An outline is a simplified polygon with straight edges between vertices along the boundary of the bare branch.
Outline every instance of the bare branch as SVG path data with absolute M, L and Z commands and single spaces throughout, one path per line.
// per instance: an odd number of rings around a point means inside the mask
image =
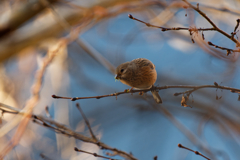
M 85 142 L 94 144 L 100 147 L 103 149 L 111 151 L 120 156 L 130 160 L 138 160 L 134 156 L 116 148 L 111 147 L 100 141 L 96 142 L 95 139 L 85 136 L 74 131 L 70 129 L 64 125 L 57 122 L 53 120 L 46 117 L 40 115 L 36 115 L 32 114 L 31 117 L 33 120 L 33 122 L 47 128 L 51 129 L 55 132 L 61 134 L 62 134 L 68 137 L 72 137 L 74 138 Z M 5 111 L 9 111 L 20 114 L 20 115 L 24 115 L 24 112 L 16 108 L 0 103 L 0 110 Z
M 219 28 L 217 26 L 206 14 L 199 9 L 199 7 L 196 7 L 191 4 L 186 0 L 181 0 L 184 1 L 186 3 L 192 8 L 196 11 L 210 23 L 213 27 L 213 29 L 217 31 L 230 39 L 237 44 L 237 47 L 240 46 L 240 42 L 236 39 L 230 35 Z
M 169 28 L 158 26 L 145 22 L 134 17 L 130 14 L 128 15 L 130 19 L 132 19 L 142 23 L 149 27 L 160 28 L 164 33 L 164 31 L 177 30 L 187 30 L 190 32 L 190 36 L 192 36 L 192 32 L 207 31 L 216 31 L 222 34 L 233 41 L 234 42 L 235 42 L 237 47 L 239 47 L 240 46 L 240 42 L 235 38 L 234 39 L 234 35 L 236 35 L 236 31 L 239 25 L 240 21 L 238 18 L 237 23 L 237 24 L 234 30 L 235 31 L 231 33 L 231 35 L 225 32 L 219 28 L 217 26 L 206 14 L 199 9 L 199 4 L 197 4 L 197 7 L 194 6 L 190 4 L 187 0 L 182 0 L 186 3 L 192 8 L 196 11 L 208 21 L 213 27 L 214 28 L 195 28 L 175 27 Z M 215 47 L 223 50 L 227 50 L 227 55 L 228 55 L 232 52 L 240 52 L 239 50 L 234 50 L 218 46 L 215 45 Z M 205 39 L 203 33 L 202 34 L 203 40 Z M 194 40 L 192 37 L 191 39 L 194 44 Z
M 130 14 L 129 15 L 128 14 L 129 18 L 145 24 L 145 25 L 149 27 L 160 28 L 161 30 L 161 31 L 165 32 L 163 31 L 178 30 L 187 30 L 191 31 L 193 29 L 191 28 L 177 27 L 168 28 L 164 27 L 157 26 L 143 21 L 138 19 L 134 17 Z M 199 28 L 194 30 L 198 31 L 212 31 L 216 29 L 213 28 Z
M 227 50 L 227 57 L 230 53 L 231 55 L 231 52 L 240 52 L 240 50 L 239 49 L 235 50 L 234 50 L 227 48 L 219 46 L 216 45 L 209 41 L 208 44 L 208 45 L 213 46 L 216 48 L 218 48 L 223 50 Z
M 172 88 L 191 88 L 191 90 L 188 90 L 184 92 L 174 93 L 174 96 L 177 96 L 183 94 L 190 93 L 190 94 L 195 91 L 204 88 L 218 88 L 224 90 L 229 90 L 234 93 L 240 93 L 240 89 L 235 88 L 231 87 L 216 85 L 202 85 L 198 86 L 184 85 L 171 85 L 169 86 L 165 86 L 157 87 L 153 88 L 156 90 L 160 90 Z M 82 99 L 98 99 L 106 97 L 115 97 L 119 95 L 125 94 L 129 94 L 141 92 L 148 92 L 152 90 L 150 89 L 134 90 L 135 89 L 128 90 L 128 89 L 122 92 L 118 92 L 106 95 L 97 96 L 87 97 L 64 97 L 60 96 L 52 95 L 52 98 L 61 99 L 69 99 L 73 101 L 79 100 Z

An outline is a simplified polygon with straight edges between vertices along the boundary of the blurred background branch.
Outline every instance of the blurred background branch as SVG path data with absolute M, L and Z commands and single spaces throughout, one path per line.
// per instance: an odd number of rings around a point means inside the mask
M 0 62 L 13 55 L 25 48 L 31 46 L 37 45 L 42 41 L 46 41 L 47 38 L 58 36 L 62 33 L 65 29 L 52 13 L 48 11 L 44 11 L 42 10 L 48 6 L 46 5 L 41 5 L 42 1 L 38 1 L 37 5 L 34 3 L 30 3 L 21 4 L 24 6 L 19 6 L 19 9 L 15 9 L 17 13 L 13 13 L 13 16 L 5 19 L 10 19 L 8 24 L 0 24 L 3 33 L 5 37 L 0 39 Z M 81 9 L 63 5 L 60 4 L 52 5 L 59 16 L 67 22 L 71 26 L 79 24 L 91 19 L 95 23 L 105 18 L 109 18 L 117 15 L 127 11 L 134 11 L 154 5 L 158 5 L 162 6 L 163 3 L 156 1 L 142 2 L 134 1 L 124 2 L 116 0 L 109 3 L 105 3 L 95 4 L 91 7 L 87 8 L 81 8 Z M 16 30 L 20 25 L 28 20 L 37 14 L 38 12 L 40 16 L 36 22 L 30 22 L 24 26 L 20 28 Z M 19 16 L 22 21 L 20 21 L 16 24 L 11 24 L 11 22 L 16 22 L 15 14 Z M 35 12 L 30 16 L 26 16 L 28 10 L 30 10 L 25 8 L 29 8 Z M 41 6 L 41 9 L 35 10 L 31 8 L 36 5 Z M 12 34 L 6 37 L 7 34 L 14 30 L 16 31 Z M 26 11 L 21 14 L 17 14 L 22 10 Z

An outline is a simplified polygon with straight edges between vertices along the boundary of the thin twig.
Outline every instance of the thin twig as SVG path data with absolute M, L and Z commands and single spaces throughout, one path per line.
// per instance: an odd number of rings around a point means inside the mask
M 93 153 L 81 150 L 76 147 L 73 149 L 78 152 L 81 152 L 89 154 L 95 156 L 93 157 L 105 158 L 103 159 L 113 160 L 117 160 L 119 159 L 115 159 L 108 157 L 103 156 L 96 153 Z
M 234 32 L 231 32 L 232 38 L 234 38 L 235 34 L 237 39 L 238 39 L 237 35 L 236 35 L 238 31 L 237 30 L 238 26 L 239 28 L 240 19 L 235 20 L 237 21 L 237 23 L 234 29 Z
M 212 160 L 211 159 L 205 156 L 199 152 L 197 151 L 195 151 L 182 145 L 183 144 L 178 144 L 178 147 L 181 148 L 188 150 L 195 153 L 197 155 L 199 155 L 203 157 L 208 160 Z
M 169 28 L 158 26 L 145 22 L 134 17 L 130 14 L 128 16 L 129 18 L 145 24 L 145 25 L 149 27 L 160 28 L 161 30 L 161 31 L 165 32 L 163 31 L 178 30 L 186 30 L 190 31 L 194 29 L 190 28 L 182 27 L 175 27 Z M 213 28 L 199 28 L 194 30 L 198 31 L 196 30 L 201 31 L 212 31 L 216 29 Z
M 202 85 L 198 86 L 184 85 L 168 85 L 170 86 L 165 86 L 157 87 L 153 88 L 156 90 L 160 90 L 172 88 L 190 88 L 192 89 L 184 92 L 174 93 L 174 96 L 177 96 L 181 94 L 191 93 L 197 90 L 204 88 L 218 88 L 224 90 L 229 90 L 234 93 L 240 93 L 240 89 L 225 86 L 215 85 Z M 97 96 L 85 97 L 64 97 L 60 96 L 52 95 L 52 98 L 61 99 L 69 99 L 73 101 L 79 100 L 82 99 L 98 99 L 106 97 L 115 97 L 122 94 L 130 94 L 140 92 L 148 92 L 152 90 L 153 89 L 147 89 L 137 90 L 131 89 L 133 90 L 126 90 L 122 92 L 118 92 L 106 95 Z
M 89 122 L 87 118 L 81 108 L 78 102 L 76 105 L 76 106 L 80 112 L 82 116 L 83 117 L 86 124 L 88 128 L 93 139 L 97 142 L 98 142 L 98 140 L 94 134 L 92 130 Z

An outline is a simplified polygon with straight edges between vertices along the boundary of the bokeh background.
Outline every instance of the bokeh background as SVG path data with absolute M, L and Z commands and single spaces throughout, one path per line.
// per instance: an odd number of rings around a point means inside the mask
M 128 14 L 155 25 L 167 27 L 185 27 L 208 28 L 212 26 L 200 15 L 181 1 L 142 1 L 98 0 L 84 1 L 80 0 L 68 1 L 42 1 L 13 0 L 13 1 L 0 1 L 0 30 L 18 8 L 32 2 L 36 3 L 40 2 L 45 4 L 45 8 L 11 31 L 0 37 L 0 102 L 19 109 L 23 109 L 27 103 L 28 99 L 33 96 L 34 84 L 38 76 L 36 74 L 43 65 L 43 61 L 53 49 L 55 54 L 43 74 L 43 81 L 40 87 L 40 96 L 33 108 L 33 114 L 47 116 L 45 107 L 48 106 L 50 115 L 53 120 L 63 124 L 77 132 L 90 137 L 89 131 L 80 113 L 75 106 L 78 102 L 86 115 L 96 136 L 99 140 L 112 147 L 131 153 L 139 160 L 151 159 L 155 156 L 163 160 L 200 160 L 205 159 L 186 150 L 177 147 L 179 143 L 194 150 L 197 150 L 212 159 L 223 160 L 238 159 L 240 146 L 240 114 L 238 94 L 223 90 L 207 88 L 196 91 L 190 97 L 188 104 L 193 108 L 181 106 L 181 96 L 172 96 L 177 92 L 185 91 L 188 89 L 167 89 L 158 91 L 164 103 L 156 106 L 150 92 L 141 96 L 136 93 L 132 95 L 126 94 L 115 97 L 108 97 L 100 99 L 87 99 L 76 101 L 51 98 L 53 94 L 61 96 L 73 97 L 97 96 L 123 91 L 129 87 L 114 79 L 114 68 L 120 64 L 140 57 L 149 59 L 155 64 L 158 76 L 156 86 L 173 85 L 211 85 L 215 82 L 224 86 L 240 88 L 239 57 L 237 52 L 226 56 L 226 51 L 207 45 L 208 41 L 223 47 L 235 49 L 236 44 L 216 31 L 207 31 L 203 32 L 205 40 L 202 39 L 202 32 L 195 32 L 191 37 L 188 31 L 169 31 L 163 32 L 159 29 L 150 27 L 128 18 Z M 5 156 L 5 160 L 22 159 L 33 159 L 90 160 L 101 159 L 91 155 L 74 151 L 74 147 L 104 156 L 107 151 L 101 150 L 98 146 L 56 133 L 50 129 L 29 121 L 17 145 Z M 233 32 L 240 14 L 238 9 L 240 5 L 239 0 L 204 0 L 200 1 L 188 1 L 194 5 L 199 4 L 200 9 L 220 28 L 229 34 Z M 3 150 L 6 145 L 15 134 L 17 130 L 18 123 L 0 136 L 0 149 Z M 5 113 L 1 116 L 1 131 L 5 130 L 4 126 L 10 124 L 17 115 Z M 117 156 L 113 158 L 124 159 Z M 196 43 L 191 43 L 193 38 Z M 41 158 L 41 154 L 47 156 Z M 67 43 L 64 39 L 68 39 Z

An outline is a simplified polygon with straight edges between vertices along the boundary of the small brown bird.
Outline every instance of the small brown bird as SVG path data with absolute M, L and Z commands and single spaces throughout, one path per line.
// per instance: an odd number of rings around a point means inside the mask
M 157 73 L 155 69 L 155 65 L 149 60 L 144 58 L 137 58 L 139 59 L 135 59 L 130 62 L 127 62 L 123 63 L 117 67 L 115 73 L 117 74 L 116 75 L 115 79 L 120 80 L 122 83 L 137 89 L 148 89 L 153 87 L 155 82 L 157 78 Z M 154 98 L 157 103 L 162 103 L 162 101 L 157 91 L 153 90 L 151 91 Z

